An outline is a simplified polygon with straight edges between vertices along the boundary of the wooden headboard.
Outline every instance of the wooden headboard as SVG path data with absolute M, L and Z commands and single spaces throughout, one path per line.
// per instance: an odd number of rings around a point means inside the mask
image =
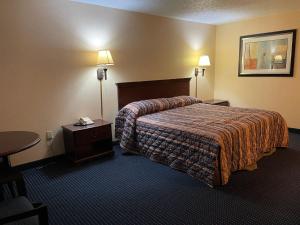
M 178 79 L 158 80 L 148 81 L 130 82 L 120 83 L 116 83 L 118 91 L 118 108 L 119 110 L 126 105 L 132 102 L 136 101 L 156 98 L 171 97 L 183 95 L 189 95 L 190 90 L 190 86 L 189 81 L 190 83 L 191 78 L 180 78 Z

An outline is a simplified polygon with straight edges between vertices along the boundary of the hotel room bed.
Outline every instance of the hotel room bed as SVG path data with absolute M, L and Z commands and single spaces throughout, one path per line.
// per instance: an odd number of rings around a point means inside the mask
M 195 178 L 204 182 L 210 186 L 226 184 L 232 172 L 245 169 L 254 164 L 266 153 L 271 152 L 275 147 L 288 147 L 288 129 L 285 121 L 279 113 L 265 110 L 249 109 L 202 104 L 200 100 L 189 96 L 170 97 L 189 93 L 189 78 L 181 79 L 154 81 L 123 83 L 118 84 L 119 113 L 116 118 L 115 131 L 116 137 L 120 140 L 120 144 L 124 151 L 137 153 L 145 156 L 154 161 L 165 164 L 175 169 L 183 171 Z M 137 101 L 143 99 L 148 99 L 152 97 L 156 99 Z
M 120 139 L 120 145 L 126 151 L 138 153 L 144 155 L 154 161 L 168 165 L 171 167 L 185 172 L 193 177 L 205 182 L 211 187 L 217 184 L 225 185 L 228 182 L 231 172 L 245 169 L 249 166 L 254 164 L 261 158 L 262 154 L 270 152 L 273 148 L 280 147 L 287 147 L 288 143 L 288 130 L 285 121 L 279 113 L 270 111 L 211 105 L 199 103 L 201 101 L 192 97 L 184 96 L 178 97 L 157 99 L 134 102 L 129 104 L 121 109 L 116 119 L 116 137 Z

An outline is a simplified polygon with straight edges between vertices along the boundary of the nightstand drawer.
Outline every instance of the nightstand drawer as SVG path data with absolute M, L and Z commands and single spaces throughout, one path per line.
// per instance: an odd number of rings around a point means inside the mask
M 95 142 L 101 140 L 103 140 L 111 138 L 111 125 L 106 125 L 108 126 L 97 127 L 84 130 L 80 130 L 74 133 L 76 146 L 77 145 L 84 145 Z

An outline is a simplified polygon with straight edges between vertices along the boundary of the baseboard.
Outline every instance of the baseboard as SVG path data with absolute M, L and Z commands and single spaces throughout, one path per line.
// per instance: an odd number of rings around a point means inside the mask
M 52 162 L 54 162 L 61 159 L 65 158 L 65 154 L 60 154 L 62 155 L 58 155 L 51 157 L 39 160 L 27 163 L 15 166 L 13 167 L 19 170 L 24 170 L 36 167 L 43 166 Z M 112 146 L 119 145 L 119 141 L 117 140 L 116 140 L 112 142 L 113 144 L 114 145 Z
M 30 169 L 36 167 L 43 166 L 52 162 L 54 162 L 61 159 L 65 158 L 65 154 L 60 154 L 62 155 L 58 155 L 51 157 L 50 157 L 43 159 L 27 163 L 15 166 L 14 168 L 16 168 L 18 170 L 23 170 Z
M 294 128 L 289 128 L 289 132 L 294 133 L 300 134 L 300 129 Z

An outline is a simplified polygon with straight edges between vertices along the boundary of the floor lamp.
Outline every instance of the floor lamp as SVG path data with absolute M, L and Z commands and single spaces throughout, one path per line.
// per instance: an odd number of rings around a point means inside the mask
M 114 63 L 113 59 L 109 50 L 99 50 L 98 53 L 97 66 L 99 66 L 101 67 L 97 69 L 97 77 L 100 82 L 100 92 L 101 110 L 101 119 L 103 119 L 103 87 L 102 83 L 103 79 L 107 80 L 107 67 L 111 65 L 114 65 Z

